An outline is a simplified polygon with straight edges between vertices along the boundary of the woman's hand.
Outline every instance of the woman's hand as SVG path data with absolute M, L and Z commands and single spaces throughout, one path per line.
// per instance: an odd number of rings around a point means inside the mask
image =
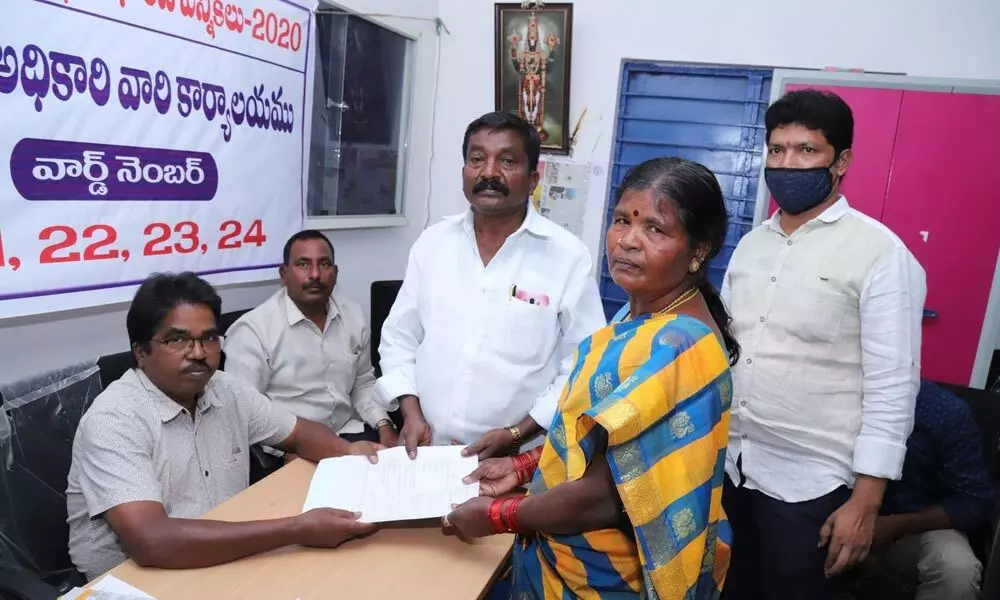
M 493 500 L 487 497 L 479 497 L 467 501 L 453 508 L 453 511 L 442 519 L 442 526 L 446 528 L 454 528 L 460 536 L 469 539 L 489 536 L 494 534 L 489 519 L 489 507 Z
M 481 496 L 499 497 L 516 489 L 521 483 L 514 467 L 513 458 L 509 457 L 483 459 L 477 468 L 463 479 L 464 483 L 469 484 L 479 482 Z

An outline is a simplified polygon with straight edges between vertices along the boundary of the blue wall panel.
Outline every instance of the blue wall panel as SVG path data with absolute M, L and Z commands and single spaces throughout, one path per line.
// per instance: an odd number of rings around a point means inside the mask
M 768 69 L 688 66 L 628 61 L 624 63 L 613 149 L 610 192 L 606 214 L 609 220 L 618 188 L 629 169 L 648 159 L 665 156 L 678 156 L 700 162 L 714 171 L 722 187 L 730 215 L 730 226 L 724 248 L 709 266 L 709 278 L 716 286 L 720 285 L 733 250 L 740 239 L 752 226 L 764 145 L 764 114 L 770 94 L 772 71 Z M 611 280 L 605 256 L 601 262 L 600 290 L 608 318 L 612 317 L 627 299 L 625 293 Z

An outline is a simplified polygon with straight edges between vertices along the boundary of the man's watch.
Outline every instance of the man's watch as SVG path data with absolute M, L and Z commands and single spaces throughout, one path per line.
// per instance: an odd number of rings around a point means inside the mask
M 519 454 L 520 450 L 521 440 L 521 432 L 517 426 L 513 426 L 506 428 L 513 438 L 510 450 L 510 455 L 515 455 Z
M 388 427 L 395 431 L 396 431 L 396 427 L 394 423 L 389 419 L 383 419 L 376 422 L 375 430 L 378 431 L 384 427 Z

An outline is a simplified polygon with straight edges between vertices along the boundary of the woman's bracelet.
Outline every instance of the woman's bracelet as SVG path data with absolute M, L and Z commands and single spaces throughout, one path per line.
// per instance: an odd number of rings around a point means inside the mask
M 498 498 L 493 500 L 488 508 L 488 516 L 491 529 L 494 534 L 509 533 L 523 533 L 517 518 L 517 514 L 519 507 L 525 496 Z
M 491 529 L 494 534 L 503 533 L 505 528 L 501 515 L 503 508 L 504 498 L 495 498 L 488 507 L 488 517 Z
M 512 458 L 515 471 L 518 477 L 519 484 L 523 485 L 530 482 L 539 463 L 539 460 L 543 449 L 539 447 L 530 451 L 517 455 Z

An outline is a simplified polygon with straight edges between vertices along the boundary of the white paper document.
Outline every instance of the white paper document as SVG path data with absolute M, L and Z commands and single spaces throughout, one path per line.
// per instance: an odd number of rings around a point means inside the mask
M 318 463 L 302 511 L 325 507 L 360 512 L 362 521 L 373 523 L 441 517 L 451 512 L 453 504 L 459 504 L 477 496 L 479 492 L 479 483 L 466 484 L 461 480 L 478 466 L 478 458 L 474 455 L 466 458 L 461 455 L 462 446 L 433 446 L 419 448 L 415 461 L 408 458 L 405 447 L 396 447 L 378 452 L 379 462 L 372 465 L 365 456 L 348 456 L 324 459 Z
M 79 598 L 84 598 L 88 600 L 155 600 L 154 598 L 131 585 L 111 575 L 107 575 L 87 589 L 81 588 L 74 588 L 59 598 L 62 600 L 75 600 Z

